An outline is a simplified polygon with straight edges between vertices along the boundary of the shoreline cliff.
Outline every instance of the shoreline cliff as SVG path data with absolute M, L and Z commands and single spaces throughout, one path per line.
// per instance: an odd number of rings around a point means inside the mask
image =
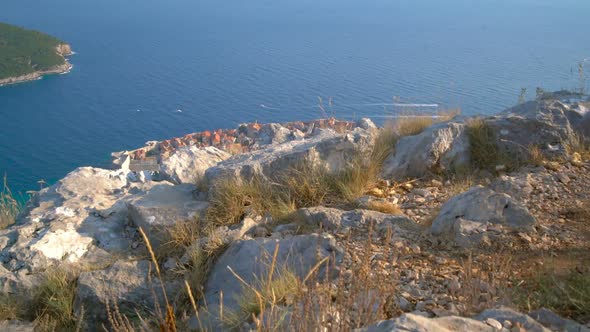
M 64 63 L 60 65 L 57 65 L 45 70 L 34 71 L 34 72 L 28 74 L 0 79 L 0 87 L 8 85 L 22 83 L 36 80 L 40 79 L 44 76 L 48 75 L 61 74 L 69 73 L 73 67 L 66 58 L 74 54 L 69 44 L 60 44 L 56 46 L 56 53 L 62 57 L 64 61 Z

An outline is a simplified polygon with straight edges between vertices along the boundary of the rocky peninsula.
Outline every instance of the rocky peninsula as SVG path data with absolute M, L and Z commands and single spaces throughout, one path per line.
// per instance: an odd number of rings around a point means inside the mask
M 150 142 L 140 149 L 113 153 L 113 169 L 79 167 L 54 185 L 36 192 L 13 224 L 0 232 L 0 328 L 22 331 L 42 330 L 125 331 L 273 331 L 590 331 L 590 100 L 584 96 L 562 92 L 549 93 L 490 117 L 465 117 L 454 113 L 439 117 L 402 118 L 378 127 L 369 118 L 353 122 L 330 119 L 280 124 L 244 124 L 235 129 L 201 132 L 161 142 Z
M 68 73 L 73 66 L 68 62 L 67 57 L 73 54 L 70 45 L 56 38 L 33 30 L 28 30 L 18 27 L 2 23 L 0 23 L 0 86 L 35 80 L 40 79 L 43 75 Z

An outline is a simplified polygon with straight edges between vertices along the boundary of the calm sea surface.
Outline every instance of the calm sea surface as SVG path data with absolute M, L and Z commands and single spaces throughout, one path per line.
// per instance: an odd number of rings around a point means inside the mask
M 6 174 L 13 190 L 20 191 L 37 188 L 36 180 L 44 179 L 52 183 L 80 165 L 107 166 L 110 152 L 137 147 L 149 140 L 160 140 L 200 130 L 234 126 L 239 123 L 281 121 L 319 117 L 318 98 L 333 99 L 333 112 L 341 118 L 380 117 L 409 109 L 384 105 L 396 100 L 407 103 L 436 103 L 444 107 L 461 107 L 465 114 L 491 114 L 514 104 L 522 87 L 527 87 L 531 98 L 537 85 L 552 89 L 576 87 L 578 79 L 577 63 L 590 56 L 590 1 L 580 0 L 429 0 L 210 0 L 51 0 L 1 0 L 0 21 L 43 31 L 70 42 L 77 54 L 70 59 L 75 68 L 70 74 L 47 77 L 38 81 L 0 88 L 0 174 Z

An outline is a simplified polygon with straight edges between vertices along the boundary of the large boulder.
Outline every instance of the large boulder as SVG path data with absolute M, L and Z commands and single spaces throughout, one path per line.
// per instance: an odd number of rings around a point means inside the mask
M 421 177 L 432 171 L 447 171 L 466 167 L 469 163 L 469 142 L 465 131 L 466 125 L 463 123 L 455 121 L 436 124 L 427 128 L 418 135 L 402 137 L 397 143 L 395 149 L 385 162 L 383 168 L 382 176 L 386 178 L 392 178 L 398 180 Z
M 152 187 L 147 193 L 128 202 L 130 220 L 138 227 L 142 227 L 145 232 L 149 235 L 153 245 L 159 245 L 159 234 L 164 229 L 179 221 L 185 221 L 196 217 L 202 214 L 209 204 L 203 201 L 198 201 L 194 198 L 193 193 L 196 189 L 195 185 L 187 184 L 173 185 L 166 182 L 160 182 Z
M 242 293 L 243 285 L 229 269 L 230 268 L 247 283 L 254 285 L 257 277 L 262 277 L 268 274 L 269 265 L 276 247 L 278 246 L 278 254 L 276 260 L 276 266 L 289 268 L 302 279 L 317 262 L 325 257 L 335 257 L 337 261 L 341 260 L 343 255 L 342 249 L 336 246 L 334 238 L 324 235 L 311 234 L 291 237 L 279 240 L 264 238 L 238 241 L 230 246 L 218 259 L 212 269 L 205 287 L 205 298 L 210 308 L 219 308 L 220 293 L 223 292 L 223 306 L 229 311 L 234 311 L 238 309 L 237 297 Z M 324 270 L 323 266 L 320 272 Z
M 509 230 L 530 231 L 535 223 L 535 219 L 524 206 L 509 196 L 480 186 L 475 186 L 467 191 L 452 198 L 444 204 L 431 226 L 431 234 L 436 235 L 445 235 L 454 237 L 456 244 L 463 246 L 469 246 L 478 243 L 486 237 L 489 229 L 496 230 L 498 226 Z
M 485 120 L 497 133 L 498 145 L 506 151 L 521 155 L 529 146 L 534 145 L 540 147 L 542 152 L 548 155 L 563 155 L 566 151 L 565 147 L 569 144 L 576 141 L 579 137 L 588 137 L 589 132 L 590 116 L 587 109 L 583 104 L 566 102 L 554 99 L 530 101 L 513 107 Z
M 220 163 L 206 171 L 206 178 L 212 184 L 217 178 L 249 179 L 255 176 L 264 176 L 271 177 L 280 173 L 305 161 L 310 162 L 319 167 L 325 167 L 328 171 L 335 172 L 344 168 L 353 157 L 360 151 L 366 151 L 370 149 L 374 140 L 374 131 L 357 128 L 350 132 L 342 134 L 337 133 L 332 130 L 322 130 L 310 139 L 290 141 L 283 144 L 271 145 L 264 149 L 245 154 L 236 155 Z
M 145 318 L 154 312 L 156 303 L 162 308 L 166 308 L 160 281 L 157 277 L 149 274 L 154 270 L 150 261 L 117 261 L 110 267 L 104 270 L 80 273 L 74 302 L 75 314 L 82 317 L 85 331 L 103 331 L 102 325 L 109 327 L 107 303 L 112 311 L 117 306 L 121 314 L 137 316 L 137 312 Z M 169 300 L 173 300 L 178 293 L 182 291 L 182 285 L 165 281 L 164 286 Z
M 164 179 L 176 184 L 187 183 L 194 184 L 203 177 L 206 170 L 220 162 L 229 158 L 232 155 L 214 147 L 210 147 L 200 148 L 193 145 L 179 148 L 173 152 L 170 156 L 162 161 L 160 168 L 160 173 Z

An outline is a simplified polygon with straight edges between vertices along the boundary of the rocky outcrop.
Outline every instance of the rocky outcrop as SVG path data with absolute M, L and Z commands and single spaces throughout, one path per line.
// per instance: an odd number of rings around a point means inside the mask
M 64 263 L 73 264 L 92 261 L 125 252 L 131 248 L 135 232 L 128 227 L 127 216 L 127 202 L 146 193 L 153 184 L 138 184 L 129 182 L 126 173 L 119 171 L 112 171 L 87 167 L 83 167 L 72 172 L 56 184 L 37 193 L 29 203 L 14 227 L 0 231 L 0 260 L 6 270 L 17 275 L 30 275 L 44 270 L 50 266 Z M 28 284 L 26 277 L 17 279 L 25 288 Z M 13 280 L 7 277 L 7 281 Z
M 531 146 L 538 146 L 542 152 L 549 156 L 558 156 L 566 154 L 566 146 L 575 142 L 581 137 L 589 138 L 590 113 L 588 113 L 588 103 L 568 103 L 558 100 L 552 99 L 548 100 L 539 100 L 527 102 L 504 111 L 485 120 L 496 132 L 499 146 L 503 149 L 515 154 L 523 154 Z
M 278 145 L 272 145 L 267 148 L 250 153 L 237 155 L 222 162 L 206 171 L 205 176 L 211 184 L 218 178 L 250 179 L 255 176 L 272 177 L 281 173 L 306 161 L 317 167 L 324 167 L 330 172 L 341 170 L 354 158 L 359 151 L 366 151 L 370 149 L 375 135 L 373 131 L 358 128 L 352 131 L 342 134 L 329 130 L 323 130 L 315 136 L 309 139 L 292 141 Z
M 535 223 L 535 219 L 524 206 L 509 196 L 480 186 L 476 186 L 465 192 L 454 197 L 442 206 L 441 211 L 432 223 L 431 230 L 432 235 L 445 235 L 453 237 L 457 246 L 469 246 L 477 244 L 483 241 L 488 237 L 493 235 L 493 231 L 500 231 L 504 228 L 509 230 L 530 231 Z
M 385 178 L 392 178 L 396 180 L 402 180 L 408 178 L 415 178 L 424 176 L 429 172 L 451 171 L 457 168 L 463 168 L 469 166 L 469 143 L 468 138 L 465 132 L 466 124 L 456 121 L 451 121 L 443 123 L 436 124 L 426 129 L 418 135 L 403 137 L 399 139 L 392 154 L 385 161 L 382 174 Z

